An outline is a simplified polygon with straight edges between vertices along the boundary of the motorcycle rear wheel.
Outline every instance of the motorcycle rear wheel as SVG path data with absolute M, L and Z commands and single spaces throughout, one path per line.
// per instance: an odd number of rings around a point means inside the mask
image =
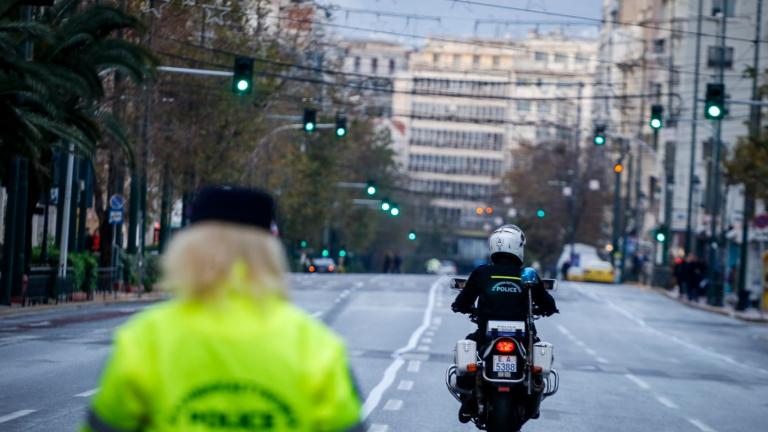
M 511 394 L 507 393 L 497 393 L 489 402 L 487 417 L 486 426 L 488 432 L 519 432 L 524 422 L 524 408 L 516 403 Z

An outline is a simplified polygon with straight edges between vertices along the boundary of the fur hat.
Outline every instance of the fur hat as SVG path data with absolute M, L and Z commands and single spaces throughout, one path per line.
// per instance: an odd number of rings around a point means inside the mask
M 219 221 L 261 228 L 268 231 L 272 231 L 275 218 L 275 202 L 269 194 L 259 189 L 235 186 L 210 186 L 203 188 L 199 191 L 191 206 L 190 223 L 193 224 L 206 221 Z

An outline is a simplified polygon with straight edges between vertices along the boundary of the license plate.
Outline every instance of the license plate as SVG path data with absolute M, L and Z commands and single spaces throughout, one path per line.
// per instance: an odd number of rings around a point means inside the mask
M 517 372 L 517 360 L 516 356 L 504 355 L 493 355 L 493 372 Z

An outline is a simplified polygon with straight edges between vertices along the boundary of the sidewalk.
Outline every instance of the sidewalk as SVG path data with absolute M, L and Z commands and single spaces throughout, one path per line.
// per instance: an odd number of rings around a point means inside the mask
M 749 322 L 758 323 L 768 323 L 768 313 L 753 308 L 743 311 L 736 311 L 732 306 L 727 304 L 722 307 L 711 306 L 706 303 L 706 299 L 702 298 L 699 302 L 692 302 L 686 299 L 680 298 L 677 289 L 667 290 L 663 288 L 643 286 L 647 288 L 651 288 L 655 291 L 669 298 L 677 301 L 689 307 L 707 311 Z
M 0 318 L 15 317 L 30 315 L 44 311 L 57 310 L 70 310 L 103 305 L 137 302 L 153 302 L 165 300 L 169 298 L 168 293 L 153 291 L 148 293 L 128 293 L 124 292 L 112 293 L 96 293 L 93 300 L 43 304 L 23 307 L 17 304 L 10 306 L 0 305 Z

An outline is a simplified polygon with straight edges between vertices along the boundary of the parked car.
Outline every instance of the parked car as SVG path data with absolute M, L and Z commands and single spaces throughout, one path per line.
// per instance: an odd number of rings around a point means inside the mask
M 337 269 L 336 264 L 332 258 L 316 258 L 310 260 L 307 270 L 310 273 L 334 273 Z

